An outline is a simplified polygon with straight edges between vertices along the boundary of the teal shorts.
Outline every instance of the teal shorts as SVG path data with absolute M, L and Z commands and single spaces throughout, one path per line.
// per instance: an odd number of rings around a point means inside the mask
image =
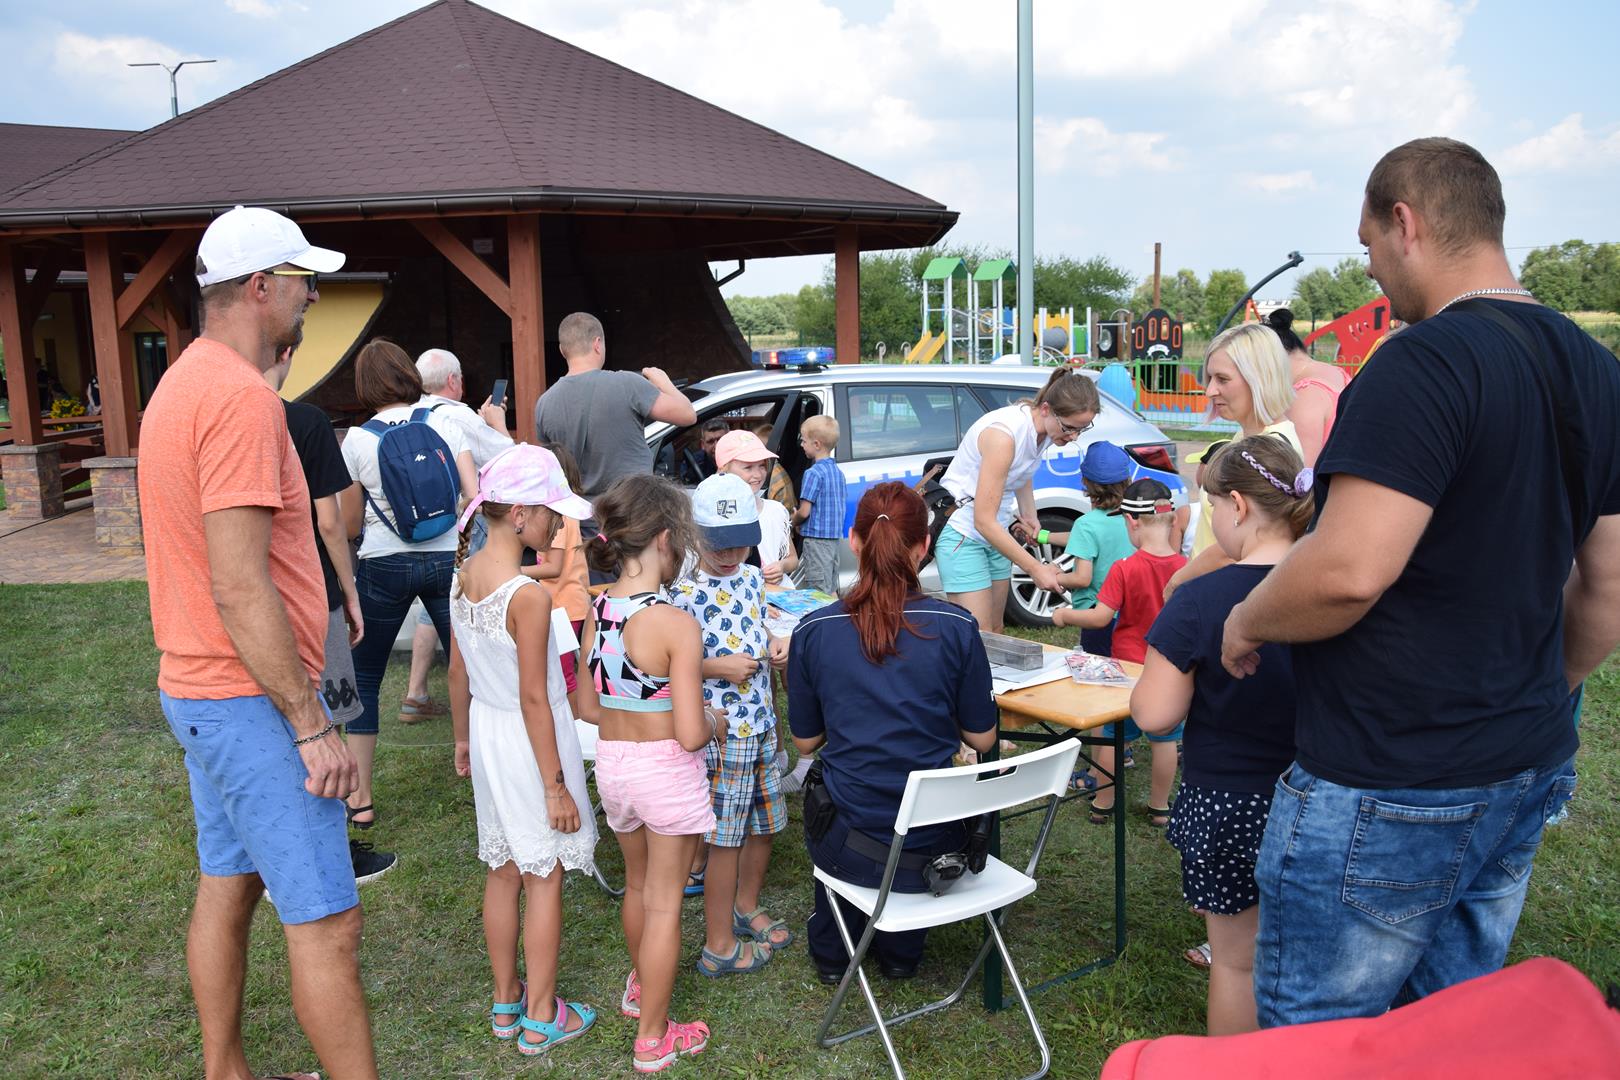
M 1011 563 L 1009 559 L 987 543 L 966 537 L 947 524 L 940 534 L 935 557 L 942 585 L 947 593 L 958 594 L 988 589 L 994 581 L 1010 580 L 1011 574 Z

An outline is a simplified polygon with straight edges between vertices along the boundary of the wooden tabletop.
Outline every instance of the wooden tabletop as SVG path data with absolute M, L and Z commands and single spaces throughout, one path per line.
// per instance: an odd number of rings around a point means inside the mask
M 1083 685 L 1066 676 L 1046 683 L 997 695 L 995 701 L 1001 713 L 1000 726 L 1004 729 L 1016 729 L 1043 722 L 1077 730 L 1089 730 L 1129 717 L 1130 688 Z M 1142 665 L 1121 661 L 1122 667 L 1133 676 L 1140 675 Z M 1068 652 L 1047 645 L 1047 651 Z

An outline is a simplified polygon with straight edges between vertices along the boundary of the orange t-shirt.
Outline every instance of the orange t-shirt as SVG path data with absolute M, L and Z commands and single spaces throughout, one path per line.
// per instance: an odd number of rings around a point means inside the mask
M 576 520 L 563 516 L 562 524 L 554 537 L 547 559 L 560 559 L 562 568 L 558 577 L 548 582 L 554 597 L 554 602 L 565 610 L 571 622 L 583 622 L 587 617 L 590 603 L 587 568 L 581 541 L 580 523 Z
M 308 491 L 279 397 L 250 362 L 226 345 L 198 337 L 163 374 L 142 419 L 137 472 L 154 636 L 161 655 L 158 684 L 163 691 L 177 698 L 212 699 L 262 695 L 264 690 L 239 660 L 214 603 L 203 523 L 205 513 L 236 507 L 268 507 L 272 512 L 268 572 L 286 608 L 299 656 L 313 681 L 322 672 L 328 615 L 323 578 L 315 546 Z

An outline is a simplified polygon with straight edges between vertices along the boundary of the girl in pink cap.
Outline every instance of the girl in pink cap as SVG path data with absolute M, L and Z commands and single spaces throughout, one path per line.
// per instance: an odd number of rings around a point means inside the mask
M 553 599 L 547 588 L 521 572 L 525 547 L 545 555 L 564 518 L 589 518 L 592 506 L 570 490 L 556 456 L 542 448 L 521 443 L 495 456 L 479 473 L 479 494 L 462 516 L 458 568 L 450 593 L 452 636 L 449 669 L 457 774 L 473 778 L 480 859 L 488 865 L 482 921 L 495 984 L 490 1026 L 497 1039 L 515 1039 L 522 1054 L 540 1054 L 584 1033 L 595 1022 L 596 1010 L 556 994 L 564 869 L 589 870 L 593 865 L 596 834 L 576 731 L 559 659 L 558 625 L 572 637 L 566 618 L 553 621 Z M 474 512 L 481 512 L 489 529 L 486 546 L 467 559 L 468 525 Z M 521 934 L 528 982 L 518 977 L 519 893 L 527 897 L 527 920 Z

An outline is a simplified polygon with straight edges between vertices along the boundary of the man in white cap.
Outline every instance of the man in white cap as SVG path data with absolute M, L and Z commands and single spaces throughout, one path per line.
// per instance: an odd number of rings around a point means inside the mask
M 265 209 L 238 207 L 215 220 L 203 236 L 195 265 L 202 299 L 202 333 L 165 372 L 142 418 L 138 473 L 154 635 L 161 654 L 158 680 L 163 711 L 185 754 L 196 825 L 200 878 L 186 949 L 202 1035 L 205 1072 L 209 1078 L 251 1076 L 240 1034 L 248 930 L 259 898 L 267 891 L 285 927 L 295 1014 L 330 1076 L 369 1079 L 377 1076 L 358 959 L 361 919 L 342 802 L 358 780 L 355 762 L 329 717 L 316 684 L 323 667 L 328 610 L 305 480 L 279 397 L 262 376 L 282 351 L 301 342 L 304 311 L 318 299 L 317 275 L 341 268 L 343 254 L 311 246 L 293 221 Z

